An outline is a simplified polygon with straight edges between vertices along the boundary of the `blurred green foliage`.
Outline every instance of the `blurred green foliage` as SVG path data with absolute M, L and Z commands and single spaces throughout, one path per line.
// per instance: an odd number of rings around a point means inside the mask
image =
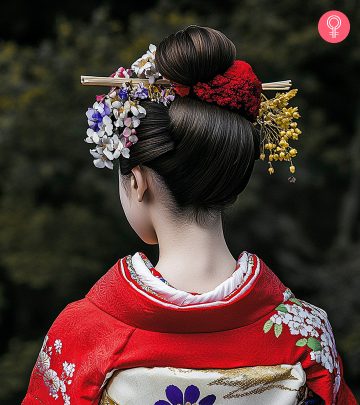
M 348 38 L 340 44 L 327 44 L 317 33 L 317 21 L 324 12 L 336 8 L 333 1 L 326 0 L 304 4 L 301 0 L 270 2 L 254 0 L 220 2 L 159 0 L 149 11 L 136 10 L 129 16 L 126 27 L 114 20 L 106 7 L 94 10 L 91 21 L 84 23 L 72 18 L 59 18 L 56 23 L 56 39 L 44 39 L 39 46 L 20 46 L 10 40 L 0 43 L 0 173 L 0 311 L 1 333 L 0 370 L 0 401 L 7 404 L 21 401 L 44 336 L 58 313 L 71 301 L 82 298 L 94 283 L 120 257 L 143 249 L 153 258 L 157 253 L 156 247 L 144 246 L 129 226 L 121 209 L 117 189 L 117 171 L 95 170 L 84 139 L 87 126 L 85 111 L 102 90 L 80 86 L 80 75 L 108 75 L 121 66 L 127 66 L 145 52 L 149 43 L 157 44 L 163 37 L 190 24 L 207 25 L 224 31 L 236 44 L 239 58 L 249 62 L 263 82 L 290 79 L 299 92 L 295 99 L 301 114 L 299 125 L 303 132 L 297 144 L 299 155 L 295 160 L 297 183 L 287 182 L 288 164 L 275 164 L 275 175 L 268 176 L 266 163 L 258 160 L 251 183 L 225 217 L 225 232 L 228 243 L 235 257 L 242 249 L 257 253 L 299 297 L 325 309 L 332 324 L 339 351 L 343 358 L 347 381 L 354 390 L 360 389 L 355 381 L 360 381 L 360 273 L 360 107 L 358 89 L 358 76 L 360 62 L 359 39 L 359 8 L 356 1 L 337 5 L 350 19 L 352 29 Z

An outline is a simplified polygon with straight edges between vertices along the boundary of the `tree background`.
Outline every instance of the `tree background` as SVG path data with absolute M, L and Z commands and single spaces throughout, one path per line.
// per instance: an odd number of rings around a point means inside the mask
M 360 69 L 359 34 L 359 1 L 316 1 L 212 0 L 165 0 L 141 1 L 127 3 L 111 1 L 100 2 L 7 2 L 2 5 L 0 44 L 0 311 L 0 403 L 17 404 L 21 402 L 45 334 L 60 311 L 70 302 L 81 298 L 118 258 L 143 249 L 154 263 L 158 253 L 156 247 L 144 245 L 130 227 L 121 208 L 117 190 L 117 170 L 95 170 L 84 139 L 87 126 L 85 111 L 99 91 L 80 85 L 80 75 L 109 75 L 120 66 L 127 66 L 144 53 L 150 43 L 156 44 L 165 36 L 190 24 L 206 25 L 221 30 L 236 43 L 239 58 L 249 62 L 263 82 L 290 79 L 299 91 L 295 99 L 301 114 L 299 125 L 303 132 L 298 141 L 296 183 L 288 183 L 288 164 L 277 164 L 275 175 L 268 175 L 266 162 L 257 161 L 251 182 L 225 216 L 225 235 L 234 257 L 242 250 L 257 253 L 299 297 L 325 309 L 332 324 L 339 352 L 343 356 L 347 383 L 359 396 L 360 366 L 360 217 L 360 106 L 358 73 Z M 333 9 L 342 10 L 350 18 L 351 32 L 341 44 L 330 44 L 322 40 L 317 31 L 317 23 L 322 13 Z

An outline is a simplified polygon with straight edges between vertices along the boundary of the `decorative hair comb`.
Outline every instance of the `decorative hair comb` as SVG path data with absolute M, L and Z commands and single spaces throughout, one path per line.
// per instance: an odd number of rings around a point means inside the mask
M 297 140 L 301 132 L 293 120 L 299 118 L 298 107 L 287 107 L 290 99 L 296 95 L 297 89 L 289 90 L 292 84 L 290 80 L 267 83 L 261 83 L 252 70 L 251 66 L 244 61 L 236 60 L 224 74 L 215 76 L 212 80 L 206 83 L 199 82 L 193 86 L 187 86 L 172 82 L 162 77 L 155 67 L 155 59 L 156 45 L 150 44 L 148 51 L 131 65 L 131 70 L 121 67 L 109 77 L 81 76 L 81 84 L 93 86 L 111 86 L 110 91 L 106 94 L 97 95 L 95 104 L 86 111 L 89 126 L 85 142 L 96 144 L 95 148 L 90 149 L 90 153 L 94 158 L 93 162 L 96 167 L 113 169 L 113 160 L 122 156 L 126 158 L 130 158 L 130 147 L 138 141 L 136 129 L 140 124 L 140 120 L 146 115 L 146 109 L 139 104 L 141 100 L 148 100 L 168 105 L 178 96 L 183 97 L 191 93 L 200 99 L 236 110 L 260 128 L 261 143 L 260 159 L 264 160 L 268 151 L 268 173 L 274 174 L 273 161 L 290 161 L 290 173 L 295 173 L 295 167 L 292 160 L 297 154 L 297 150 L 289 145 L 289 141 Z M 262 92 L 267 90 L 286 91 L 286 93 L 278 93 L 272 98 L 268 99 Z M 289 181 L 294 182 L 296 177 L 290 176 Z

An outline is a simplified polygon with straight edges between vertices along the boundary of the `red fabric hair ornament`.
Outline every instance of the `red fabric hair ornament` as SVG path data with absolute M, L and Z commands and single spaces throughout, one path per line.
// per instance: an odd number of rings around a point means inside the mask
M 218 74 L 211 80 L 205 83 L 200 81 L 193 86 L 188 86 L 179 84 L 175 84 L 174 91 L 182 97 L 188 95 L 191 90 L 200 99 L 210 103 L 215 103 L 220 106 L 238 110 L 244 117 L 253 122 L 255 121 L 260 108 L 262 85 L 260 81 L 253 71 L 251 67 L 247 62 L 239 60 L 235 60 L 231 66 L 222 74 Z

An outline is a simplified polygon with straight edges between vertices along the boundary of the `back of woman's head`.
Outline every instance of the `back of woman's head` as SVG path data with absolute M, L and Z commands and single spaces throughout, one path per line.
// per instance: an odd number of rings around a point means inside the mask
M 259 158 L 259 133 L 252 123 L 245 118 L 237 111 L 203 101 L 191 94 L 183 97 L 177 96 L 169 107 L 154 102 L 146 101 L 141 102 L 148 113 L 137 130 L 138 142 L 132 146 L 130 158 L 120 157 L 120 171 L 123 175 L 130 174 L 133 167 L 140 164 L 149 167 L 156 173 L 158 180 L 166 185 L 172 197 L 171 209 L 177 213 L 185 213 L 196 219 L 200 213 L 221 211 L 236 200 L 237 196 L 246 187 L 253 169 L 255 159 Z M 157 47 L 155 58 L 156 66 L 163 77 L 176 83 L 191 86 L 199 82 L 207 82 L 217 75 L 225 72 L 234 62 L 236 55 L 236 49 L 233 43 L 222 33 L 211 28 L 192 25 L 164 39 Z

